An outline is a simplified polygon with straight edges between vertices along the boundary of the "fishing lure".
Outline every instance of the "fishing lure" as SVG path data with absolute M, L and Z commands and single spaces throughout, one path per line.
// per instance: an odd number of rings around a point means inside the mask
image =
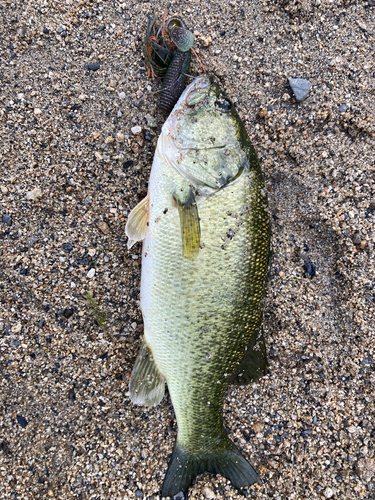
M 163 84 L 159 104 L 160 109 L 166 114 L 170 113 L 185 88 L 191 62 L 191 51 L 195 54 L 201 64 L 204 71 L 205 70 L 196 53 L 193 46 L 195 40 L 193 34 L 186 27 L 183 21 L 176 17 L 172 17 L 166 20 L 167 11 L 164 12 L 163 23 L 158 22 L 155 16 L 150 19 L 147 26 L 144 47 L 145 58 L 149 65 L 149 76 L 157 76 L 163 78 Z

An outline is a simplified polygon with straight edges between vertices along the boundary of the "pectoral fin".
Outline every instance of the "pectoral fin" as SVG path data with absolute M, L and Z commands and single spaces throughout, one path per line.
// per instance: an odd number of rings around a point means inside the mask
M 174 198 L 176 202 L 180 218 L 181 231 L 183 250 L 183 257 L 192 259 L 198 255 L 200 244 L 200 225 L 197 206 L 194 193 L 191 188 L 184 198 L 175 194 Z
M 127 223 L 125 229 L 126 236 L 128 237 L 128 241 L 127 245 L 129 249 L 133 246 L 136 242 L 141 241 L 145 238 L 148 227 L 149 217 L 149 198 L 147 195 L 142 201 L 133 208 L 129 215 Z
M 263 328 L 261 325 L 258 336 L 254 342 L 250 343 L 236 371 L 231 377 L 229 381 L 230 384 L 240 385 L 246 385 L 253 381 L 258 380 L 263 375 L 268 365 Z
M 154 361 L 150 350 L 145 342 L 143 342 L 134 366 L 132 372 L 129 384 L 130 398 L 132 402 L 138 405 L 151 406 L 156 406 L 163 398 L 165 390 L 165 378 L 160 373 Z

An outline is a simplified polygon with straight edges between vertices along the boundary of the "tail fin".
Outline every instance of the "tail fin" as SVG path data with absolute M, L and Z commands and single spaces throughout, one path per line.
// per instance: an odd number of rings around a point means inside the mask
M 234 487 L 239 489 L 245 486 L 250 486 L 259 480 L 258 475 L 250 464 L 242 455 L 232 442 L 228 439 L 228 445 L 224 450 L 222 449 L 211 454 L 205 454 L 201 456 L 189 453 L 176 443 L 175 447 L 164 482 L 162 492 L 162 497 L 172 497 L 181 492 L 186 493 L 197 475 L 206 471 L 215 474 L 219 474 L 229 479 Z

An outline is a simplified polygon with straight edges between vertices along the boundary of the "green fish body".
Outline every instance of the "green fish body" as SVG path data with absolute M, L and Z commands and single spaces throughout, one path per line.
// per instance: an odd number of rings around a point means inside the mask
M 228 383 L 245 384 L 260 377 L 267 365 L 262 330 L 262 304 L 267 276 L 270 251 L 270 226 L 265 192 L 259 162 L 238 114 L 217 85 L 205 75 L 196 79 L 184 92 L 164 125 L 159 139 L 150 177 L 147 197 L 131 212 L 126 228 L 130 246 L 143 239 L 142 258 L 141 305 L 144 322 L 144 341 L 130 379 L 130 397 L 136 404 L 155 405 L 161 400 L 167 383 L 178 424 L 177 442 L 164 483 L 162 496 L 172 496 L 181 491 L 186 492 L 197 474 L 207 471 L 225 476 L 238 488 L 253 484 L 259 477 L 228 437 L 223 426 L 222 405 Z

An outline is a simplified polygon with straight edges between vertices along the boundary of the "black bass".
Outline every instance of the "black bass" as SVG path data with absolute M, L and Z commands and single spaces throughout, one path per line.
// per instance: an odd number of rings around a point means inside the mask
M 260 377 L 267 365 L 262 327 L 262 305 L 267 276 L 270 251 L 270 225 L 261 170 L 256 154 L 238 114 L 218 85 L 205 75 L 197 78 L 186 88 L 163 127 L 158 142 L 150 177 L 147 197 L 131 211 L 126 227 L 129 249 L 136 241 L 143 241 L 142 256 L 141 306 L 144 322 L 144 341 L 130 378 L 130 397 L 134 403 L 152 406 L 161 402 L 167 382 L 178 425 L 177 441 L 163 486 L 162 495 L 171 497 L 180 492 L 186 492 L 196 476 L 205 471 L 226 476 L 237 489 L 258 481 L 258 475 L 228 437 L 223 426 L 222 411 L 223 399 L 229 382 L 242 385 Z

